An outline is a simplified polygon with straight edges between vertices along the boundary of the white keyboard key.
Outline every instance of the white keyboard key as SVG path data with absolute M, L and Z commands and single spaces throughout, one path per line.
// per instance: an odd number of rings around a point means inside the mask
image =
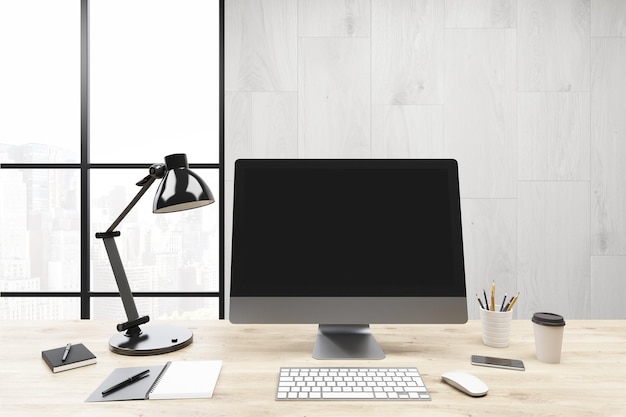
M 374 399 L 374 394 L 370 392 L 330 392 L 322 392 L 322 397 L 326 399 Z
M 404 387 L 404 390 L 407 392 L 425 392 L 427 391 L 425 387 Z

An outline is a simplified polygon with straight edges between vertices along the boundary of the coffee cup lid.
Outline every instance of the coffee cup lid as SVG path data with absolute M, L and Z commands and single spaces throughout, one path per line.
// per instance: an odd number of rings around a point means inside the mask
M 532 318 L 532 322 L 540 325 L 551 326 L 565 326 L 564 318 L 560 315 L 552 313 L 539 312 L 534 314 Z

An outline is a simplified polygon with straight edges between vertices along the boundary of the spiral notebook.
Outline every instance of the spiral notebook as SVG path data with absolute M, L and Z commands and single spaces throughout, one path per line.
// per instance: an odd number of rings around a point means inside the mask
M 211 398 L 222 367 L 222 361 L 212 360 L 214 361 L 178 361 L 168 362 L 164 365 L 122 368 L 115 369 L 85 401 L 92 402 L 125 401 L 123 400 Z M 146 376 L 107 395 L 101 394 L 106 390 L 145 370 L 149 370 Z

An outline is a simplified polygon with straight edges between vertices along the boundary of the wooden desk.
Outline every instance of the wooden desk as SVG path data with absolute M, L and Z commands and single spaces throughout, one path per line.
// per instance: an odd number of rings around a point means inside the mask
M 532 322 L 513 321 L 511 346 L 502 350 L 482 345 L 479 321 L 471 321 L 464 325 L 372 326 L 373 332 L 388 356 L 382 361 L 317 361 L 311 358 L 316 325 L 234 325 L 224 321 L 207 321 L 179 322 L 194 331 L 194 343 L 185 349 L 165 355 L 148 357 L 132 357 L 117 355 L 108 350 L 108 340 L 114 329 L 114 323 L 93 321 L 18 321 L 1 323 L 2 344 L 0 351 L 0 416 L 22 416 L 185 416 L 416 416 L 626 416 L 626 321 L 568 321 L 565 331 L 562 361 L 556 365 L 542 363 L 535 359 Z M 431 402 L 391 401 L 300 401 L 278 402 L 274 399 L 279 366 L 345 366 L 418 366 L 432 395 Z M 211 400 L 158 400 L 105 403 L 83 403 L 87 397 L 114 368 L 121 367 L 162 364 L 169 360 L 198 360 L 219 358 L 225 362 L 213 396 Z M 63 346 L 68 342 L 83 343 L 98 357 L 98 364 L 56 374 L 51 373 L 41 358 L 41 350 Z M 440 381 L 440 374 L 453 370 L 470 372 L 484 380 L 491 389 L 484 398 L 471 398 Z M 527 367 L 525 372 L 470 366 L 470 354 L 477 354 L 522 359 Z

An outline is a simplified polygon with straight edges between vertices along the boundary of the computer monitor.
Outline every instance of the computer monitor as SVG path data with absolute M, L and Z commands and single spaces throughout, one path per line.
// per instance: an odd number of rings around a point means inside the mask
M 370 332 L 369 324 L 444 323 L 466 323 L 467 308 L 457 162 L 450 159 L 427 160 L 367 159 L 240 159 L 235 164 L 233 230 L 229 320 L 234 323 L 313 323 L 319 325 L 312 356 L 319 359 L 383 359 L 384 353 Z

